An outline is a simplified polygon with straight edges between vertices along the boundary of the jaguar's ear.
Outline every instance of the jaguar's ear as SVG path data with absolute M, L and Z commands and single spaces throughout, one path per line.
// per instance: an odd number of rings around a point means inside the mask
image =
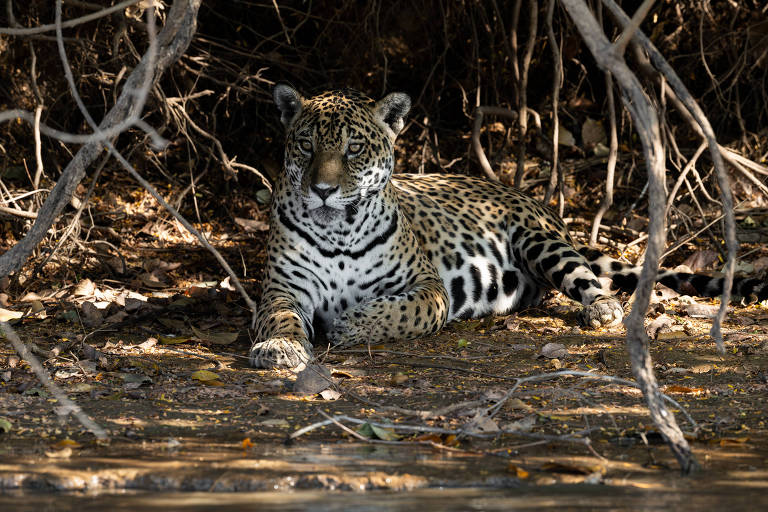
M 376 103 L 374 110 L 376 116 L 386 124 L 396 136 L 401 131 L 404 126 L 404 119 L 411 107 L 411 101 L 409 96 L 405 93 L 391 93 Z
M 293 121 L 301 111 L 302 107 L 303 99 L 299 93 L 289 84 L 282 82 L 275 85 L 273 92 L 274 101 L 281 113 L 281 121 L 286 128 L 290 127 Z

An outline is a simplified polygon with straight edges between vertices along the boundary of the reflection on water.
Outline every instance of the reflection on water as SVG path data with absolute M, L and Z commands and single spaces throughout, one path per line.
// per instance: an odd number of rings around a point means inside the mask
M 190 512 L 213 510 L 222 512 L 246 510 L 274 511 L 351 512 L 414 510 L 464 511 L 543 510 L 556 507 L 560 511 L 612 510 L 617 511 L 720 510 L 767 510 L 768 498 L 765 493 L 740 489 L 710 493 L 704 492 L 647 490 L 619 487 L 588 485 L 556 485 L 552 486 L 520 489 L 425 489 L 408 492 L 373 492 L 362 494 L 307 491 L 247 493 L 126 493 L 85 496 L 59 494 L 0 496 L 0 510 L 47 512 L 158 511 L 168 512 L 173 511 Z

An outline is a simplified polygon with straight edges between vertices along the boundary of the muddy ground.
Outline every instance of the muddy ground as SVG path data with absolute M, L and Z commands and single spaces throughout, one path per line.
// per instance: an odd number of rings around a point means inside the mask
M 570 376 L 523 384 L 507 397 L 518 378 L 568 370 L 632 379 L 621 328 L 590 330 L 576 327 L 576 307 L 555 295 L 541 307 L 509 317 L 454 323 L 437 335 L 420 340 L 323 352 L 322 365 L 330 371 L 330 383 L 297 390 L 293 371 L 250 369 L 247 362 L 249 316 L 226 283 L 202 283 L 182 289 L 145 292 L 146 302 L 123 297 L 120 310 L 97 309 L 110 300 L 108 283 L 83 280 L 66 290 L 70 301 L 37 295 L 13 308 L 28 315 L 13 326 L 44 362 L 57 384 L 109 433 L 109 442 L 98 442 L 71 416 L 56 415 L 59 404 L 5 342 L 0 346 L 0 489 L 4 493 L 51 491 L 90 492 L 121 489 L 159 492 L 196 491 L 419 491 L 436 488 L 526 489 L 563 484 L 604 485 L 632 489 L 764 496 L 768 483 L 768 312 L 764 306 L 735 307 L 725 325 L 725 354 L 719 355 L 708 333 L 710 321 L 689 316 L 703 310 L 684 297 L 665 299 L 648 317 L 655 329 L 652 353 L 661 388 L 684 408 L 696 424 L 692 425 L 679 408 L 673 408 L 702 468 L 694 478 L 681 478 L 677 464 L 649 421 L 640 393 L 628 385 Z M 328 424 L 289 440 L 298 430 L 327 420 Z M 489 418 L 486 411 L 506 396 L 504 404 Z

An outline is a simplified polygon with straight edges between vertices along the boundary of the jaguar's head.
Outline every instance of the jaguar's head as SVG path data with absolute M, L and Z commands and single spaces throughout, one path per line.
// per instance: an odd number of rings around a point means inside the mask
M 277 84 L 273 92 L 274 100 L 281 113 L 281 120 L 287 131 L 284 168 L 291 186 L 299 193 L 306 208 L 312 219 L 319 224 L 331 223 L 344 218 L 344 213 L 384 189 L 391 176 L 394 165 L 394 141 L 404 125 L 404 118 L 411 106 L 410 97 L 404 93 L 392 93 L 377 102 L 359 92 L 349 89 L 334 90 L 305 99 L 289 84 Z

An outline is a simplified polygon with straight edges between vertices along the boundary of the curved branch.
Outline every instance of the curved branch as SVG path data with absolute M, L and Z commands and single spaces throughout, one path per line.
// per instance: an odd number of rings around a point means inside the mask
M 636 300 L 631 312 L 625 321 L 627 329 L 627 345 L 634 375 L 643 392 L 651 417 L 680 464 L 683 473 L 687 474 L 697 469 L 698 464 L 673 415 L 665 405 L 654 374 L 644 327 L 644 316 L 650 301 L 651 290 L 655 280 L 664 239 L 665 176 L 664 157 L 657 114 L 636 76 L 631 71 L 615 46 L 611 44 L 587 6 L 582 0 L 561 0 L 598 65 L 603 71 L 610 72 L 622 90 L 624 103 L 631 115 L 645 155 L 649 181 L 649 235 L 645 261 L 636 289 Z
M 517 119 L 519 115 L 515 111 L 501 107 L 480 106 L 475 109 L 475 119 L 473 124 L 472 137 L 472 146 L 475 153 L 484 172 L 489 179 L 493 181 L 499 181 L 487 158 L 480 142 L 480 131 L 482 127 L 483 121 L 485 115 L 491 115 L 508 117 L 513 119 Z

